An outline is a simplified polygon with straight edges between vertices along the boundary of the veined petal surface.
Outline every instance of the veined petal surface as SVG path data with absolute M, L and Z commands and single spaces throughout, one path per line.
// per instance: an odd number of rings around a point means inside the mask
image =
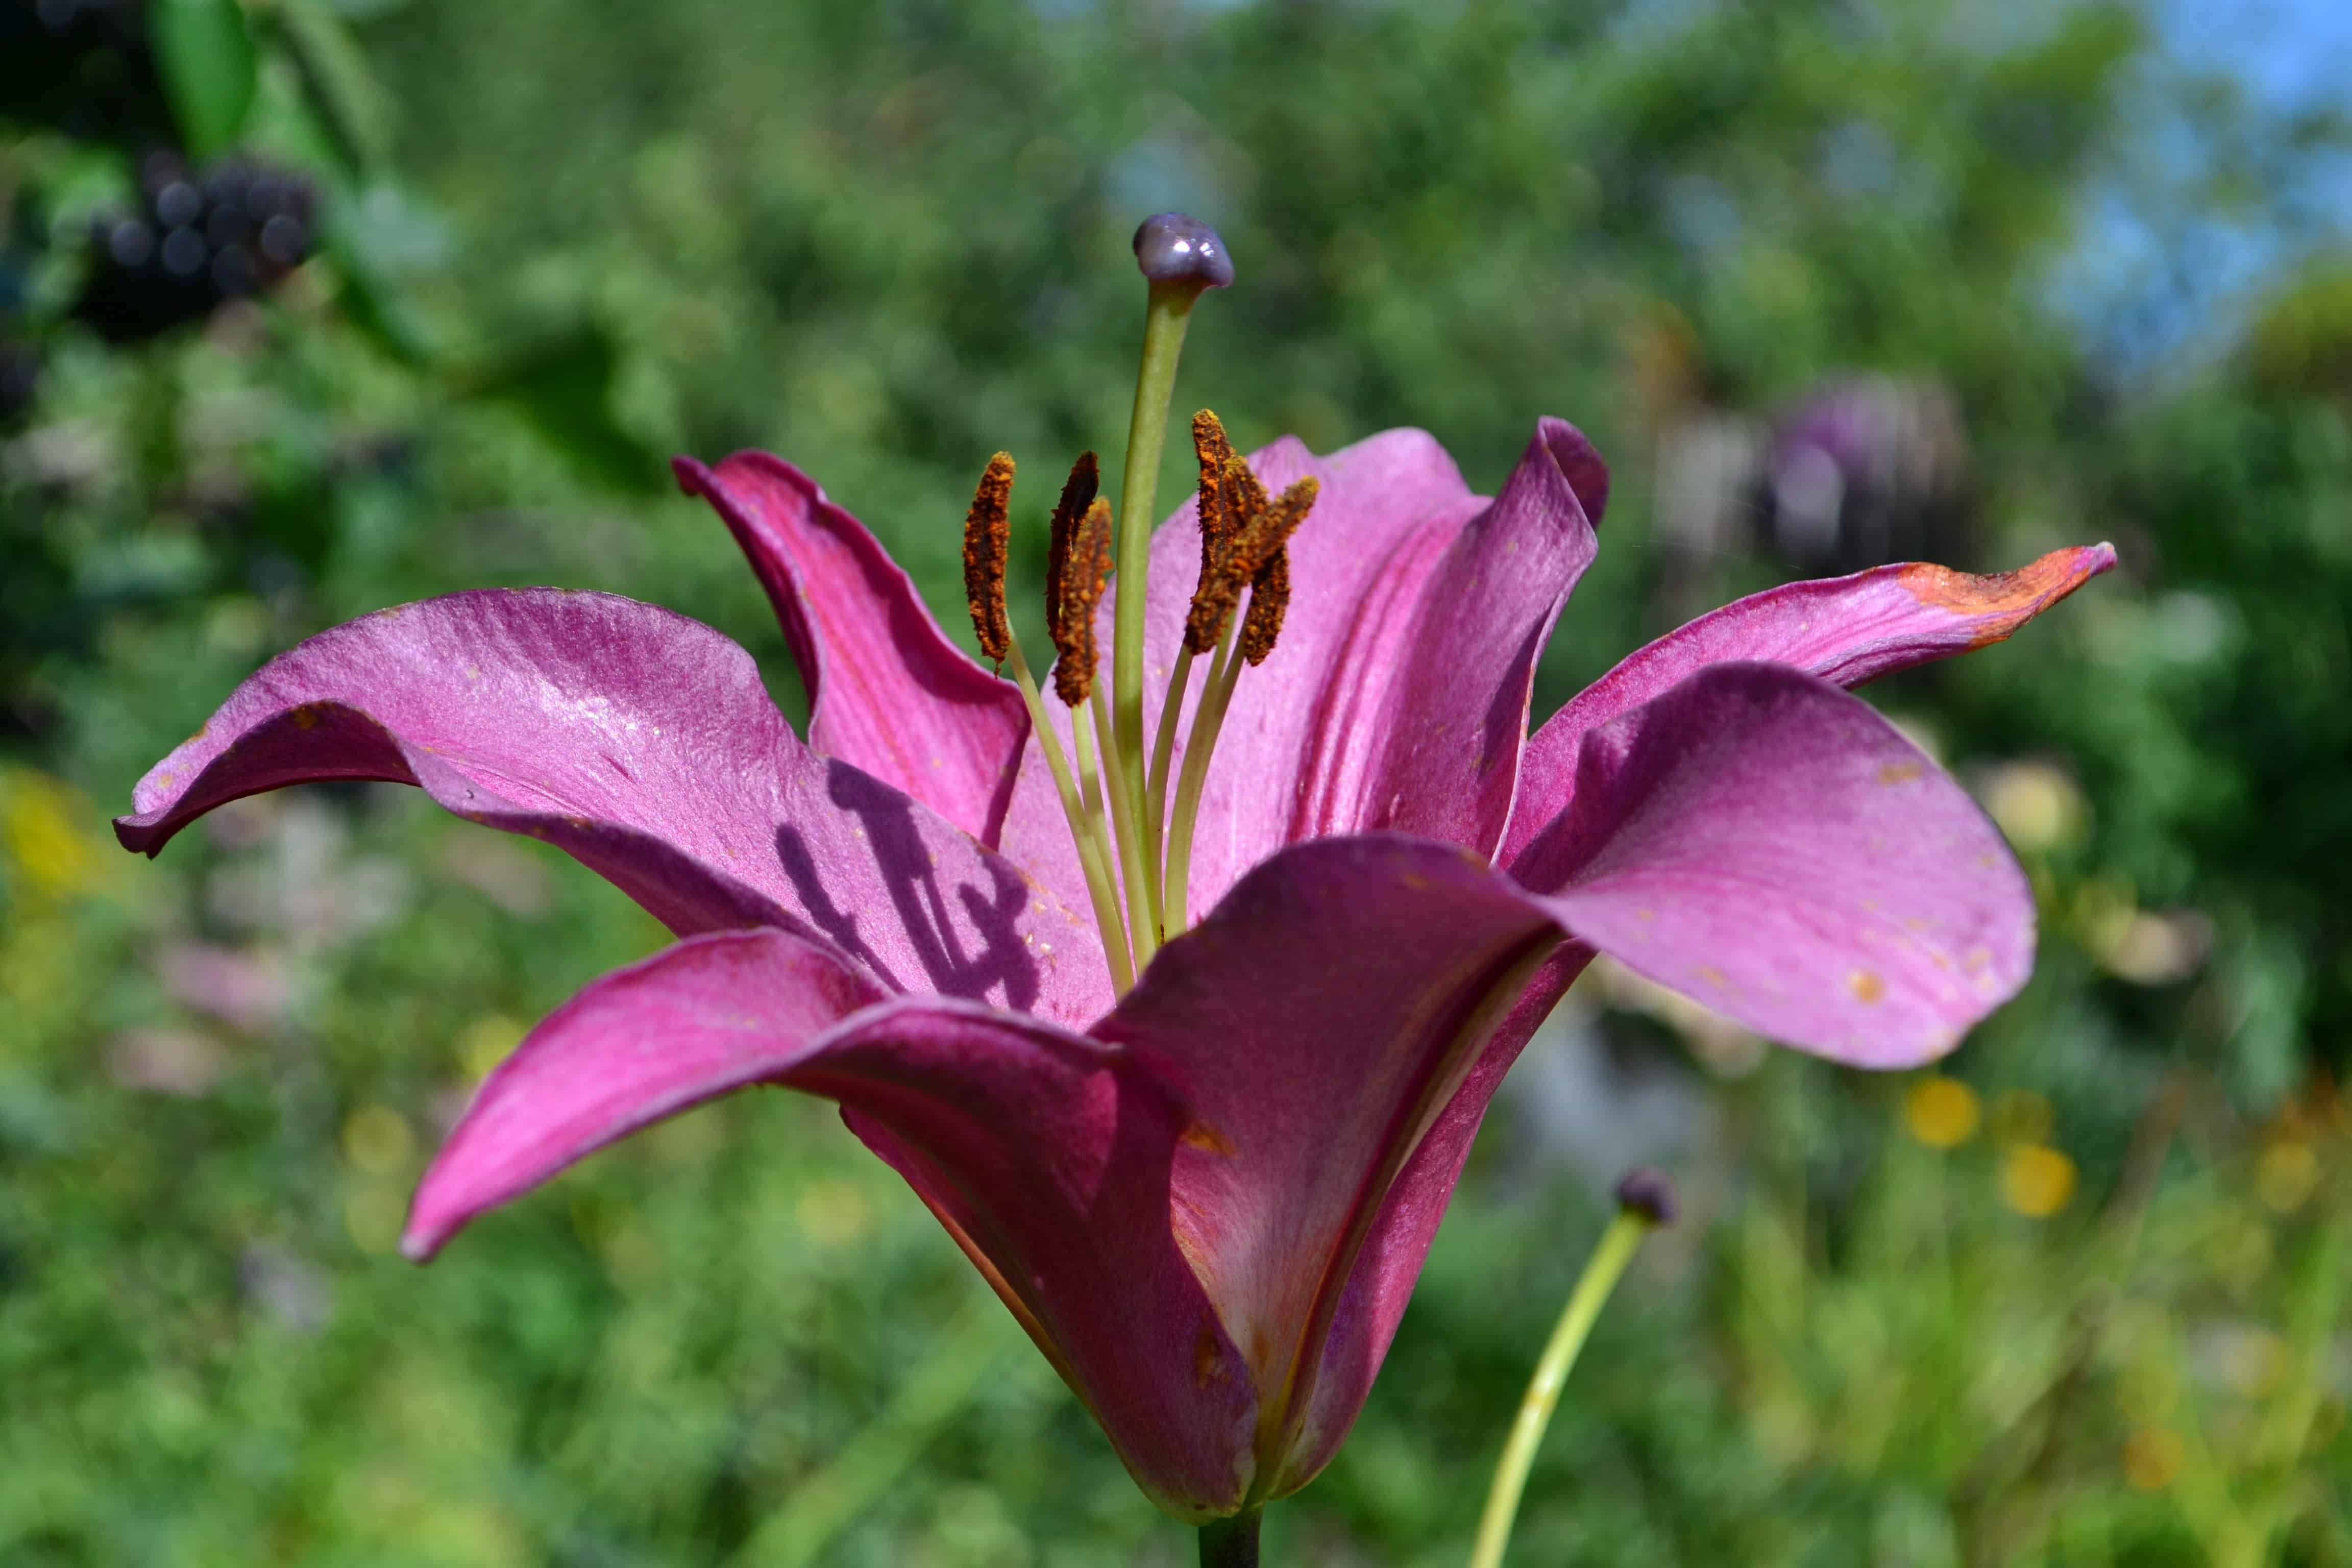
M 2015 994 L 2032 972 L 2035 906 L 2022 873 L 1998 831 L 1961 788 L 1864 701 L 1790 665 L 1735 663 L 1706 667 L 1657 698 L 1586 733 L 1578 757 L 1574 803 L 1514 863 L 1510 875 L 1543 900 L 1578 937 L 1643 974 L 1773 1037 L 1840 1061 L 1873 1068 L 1911 1067 L 1945 1053 L 1969 1026 Z
M 713 468 L 682 457 L 673 465 L 683 489 L 709 500 L 735 537 L 769 595 L 803 675 L 811 702 L 809 744 L 889 784 L 992 847 L 996 841 L 1029 725 L 1017 689 L 978 666 L 940 628 L 906 574 L 866 528 L 794 466 L 761 451 L 733 454 Z
M 1717 608 L 1637 650 L 1552 716 L 1528 742 L 1517 801 L 1500 861 L 1507 866 L 1566 808 L 1574 787 L 1576 758 L 1585 732 L 1658 695 L 1707 665 L 1732 660 L 1786 663 L 1849 688 L 1898 670 L 2000 642 L 2116 562 L 2113 546 L 2103 544 L 2056 550 L 2015 571 L 1978 576 L 1920 562 L 1881 566 L 1843 578 L 1805 581 L 1773 588 Z
M 1111 1000 L 1093 927 L 1013 867 L 896 789 L 801 743 L 767 697 L 751 657 L 717 631 L 663 609 L 614 595 L 537 589 L 471 592 L 386 610 L 323 632 L 279 656 L 240 686 L 199 732 L 159 763 L 133 791 L 137 813 L 116 823 L 125 847 L 152 853 L 187 821 L 233 798 L 303 781 L 362 778 L 416 784 L 455 814 L 555 844 L 613 881 L 678 934 L 770 923 L 832 943 L 886 987 L 987 999 L 1082 1026 Z
M 1605 469 L 1583 434 L 1563 421 L 1545 417 L 1494 502 L 1457 531 L 1419 592 L 1409 637 L 1377 672 L 1386 689 L 1378 712 L 1342 721 L 1337 710 L 1321 729 L 1307 773 L 1309 795 L 1292 821 L 1292 838 L 1384 828 L 1439 838 L 1490 855 L 1501 842 L 1517 784 L 1536 662 L 1567 599 L 1597 552 L 1594 519 L 1605 492 Z M 1580 478 L 1596 500 L 1590 517 L 1576 483 Z

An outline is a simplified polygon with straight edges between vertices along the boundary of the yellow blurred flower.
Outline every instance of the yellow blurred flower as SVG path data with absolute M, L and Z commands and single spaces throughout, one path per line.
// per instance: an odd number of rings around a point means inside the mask
M 1913 1085 L 1905 1098 L 1903 1109 L 1904 1124 L 1914 1138 L 1931 1148 L 1948 1149 L 1965 1143 L 1975 1135 L 1981 1119 L 1980 1102 L 1975 1091 L 1964 1082 L 1943 1075 L 1928 1075 Z
M 2082 795 L 2072 780 L 2059 769 L 2043 763 L 2021 762 L 2006 764 L 1987 774 L 1979 788 L 1981 802 L 2014 848 L 2022 855 L 2040 855 L 2062 847 L 2080 837 L 2086 815 Z
M 42 897 L 60 898 L 96 889 L 104 882 L 112 860 L 85 825 L 98 821 L 96 811 L 65 783 L 31 768 L 0 768 L 0 837 L 12 872 Z
M 2062 1211 L 2072 1200 L 2077 1183 L 2076 1165 L 2063 1151 L 2042 1144 L 2028 1144 L 2011 1149 L 2003 1162 L 2000 1177 L 2002 1201 L 2016 1213 L 2033 1218 L 2046 1218 Z
M 506 1015 L 489 1012 L 475 1018 L 461 1028 L 452 1043 L 455 1053 L 467 1079 L 477 1082 L 487 1077 L 519 1044 L 527 1031 L 526 1025 Z
M 341 1140 L 344 1153 L 353 1165 L 373 1175 L 391 1175 L 402 1173 L 415 1149 L 415 1140 L 409 1125 L 398 1111 L 383 1105 L 368 1105 L 355 1111 L 344 1124 Z
M 2132 1487 L 2142 1491 L 2158 1491 L 2169 1486 L 2178 1476 L 2185 1458 L 2185 1446 L 2179 1435 L 2164 1427 L 2145 1427 L 2132 1433 L 2126 1442 L 2122 1462 L 2126 1479 Z

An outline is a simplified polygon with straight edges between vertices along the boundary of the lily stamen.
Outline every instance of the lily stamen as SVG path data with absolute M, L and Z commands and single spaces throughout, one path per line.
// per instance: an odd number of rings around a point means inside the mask
M 1005 577 L 1009 550 L 1009 501 L 1015 465 L 1009 454 L 1000 450 L 991 458 L 979 484 L 966 519 L 963 551 L 964 583 L 974 631 L 982 656 L 1001 668 L 1006 658 L 1011 636 L 1005 604 Z
M 1201 592 L 1216 579 L 1223 552 L 1234 531 L 1223 489 L 1225 468 L 1235 458 L 1219 416 L 1211 409 L 1196 412 L 1192 426 L 1199 472 L 1197 510 L 1201 542 L 1201 568 L 1193 603 L 1197 606 Z M 1147 780 L 1147 854 L 1152 864 L 1163 867 L 1169 770 L 1196 652 L 1190 635 L 1189 630 L 1179 648 L 1162 701 Z M 1163 915 L 1166 881 L 1163 869 L 1162 880 Z
M 1055 568 L 1049 574 L 1049 618 L 1055 625 L 1058 658 L 1055 673 L 1055 691 L 1071 712 L 1087 835 L 1106 868 L 1113 863 L 1112 831 L 1106 824 L 1106 794 L 1097 755 L 1097 736 L 1108 732 L 1097 675 L 1097 612 L 1110 572 L 1112 521 L 1108 502 L 1096 498 L 1086 508 L 1084 516 L 1064 529 L 1062 510 L 1056 510 L 1055 531 L 1060 539 Z M 1066 508 L 1084 488 L 1076 470 L 1063 499 Z M 1155 936 L 1158 918 L 1155 904 L 1152 918 Z
M 978 486 L 966 519 L 964 553 L 967 596 L 975 635 L 984 657 L 1010 666 L 1052 774 L 1079 858 L 1115 987 L 1122 993 L 1131 986 L 1135 969 L 1107 860 L 1097 836 L 1087 831 L 1088 816 L 1057 735 L 1048 721 L 1043 700 L 1006 613 L 1003 587 L 1009 548 L 1009 507 L 1016 464 L 1002 450 L 991 458 Z M 1099 599 L 1100 583 L 1097 577 L 1093 596 Z M 1073 715 L 1083 745 L 1083 728 Z
M 1198 636 L 1215 639 L 1218 653 L 1195 716 L 1178 783 L 1162 879 L 1163 940 L 1184 930 L 1191 854 L 1200 802 L 1212 755 L 1244 663 L 1259 664 L 1273 651 L 1291 593 L 1286 544 L 1311 510 L 1320 488 L 1313 476 L 1303 477 L 1269 505 L 1262 485 L 1242 458 L 1227 458 L 1221 490 L 1224 524 L 1233 531 L 1221 550 L 1214 581 L 1203 579 L 1186 627 L 1188 649 Z M 1244 589 L 1250 597 L 1236 647 L 1234 615 Z

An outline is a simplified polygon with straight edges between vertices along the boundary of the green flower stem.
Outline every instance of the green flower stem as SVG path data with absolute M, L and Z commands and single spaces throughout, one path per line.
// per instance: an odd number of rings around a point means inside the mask
M 1146 854 L 1150 864 L 1163 868 L 1168 778 L 1174 741 L 1190 680 L 1194 656 L 1188 643 L 1180 647 L 1164 699 L 1147 776 L 1146 794 Z M 1162 876 L 1163 910 L 1165 906 L 1165 879 Z
M 1045 706 L 1016 636 L 1009 638 L 1009 661 L 1052 773 L 1079 858 L 1117 995 L 1131 988 L 1135 973 L 1115 891 L 1097 836 L 1088 833 L 1089 821 L 1057 734 L 1049 722 Z M 1084 718 L 1073 712 L 1073 731 L 1082 728 Z
M 1106 772 L 1118 776 L 1115 785 L 1107 778 L 1107 787 L 1126 791 L 1129 822 L 1140 822 L 1146 808 L 1142 694 L 1149 561 L 1158 478 L 1170 406 L 1190 314 L 1203 287 L 1196 279 L 1150 284 L 1144 338 L 1124 466 L 1117 525 L 1115 624 L 1111 678 L 1114 730 L 1103 742 Z M 1143 902 L 1158 904 L 1156 866 L 1145 870 L 1150 888 Z M 1136 890 L 1129 889 L 1130 907 L 1136 903 Z
M 1180 775 L 1169 833 L 1164 888 L 1165 937 L 1172 937 L 1186 929 L 1190 861 L 1200 800 L 1212 754 L 1244 659 L 1233 645 L 1240 616 L 1238 610 L 1229 623 L 1196 710 Z
M 1558 1403 L 1565 1381 L 1605 1302 L 1644 1237 L 1657 1222 L 1649 1214 L 1623 1206 L 1601 1238 L 1577 1283 L 1544 1351 L 1519 1408 L 1496 1471 L 1470 1562 L 1470 1568 L 1500 1568 L 1531 1464 Z
M 1258 1568 L 1261 1512 L 1253 1510 L 1203 1526 L 1200 1531 L 1201 1568 Z

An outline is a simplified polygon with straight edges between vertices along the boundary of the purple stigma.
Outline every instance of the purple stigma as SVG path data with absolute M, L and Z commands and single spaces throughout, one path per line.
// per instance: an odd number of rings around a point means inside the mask
M 1205 289 L 1227 287 L 1234 280 L 1234 270 L 1223 241 L 1213 227 L 1181 213 L 1161 213 L 1146 218 L 1137 230 L 1133 243 L 1139 270 L 1153 284 L 1192 281 Z

